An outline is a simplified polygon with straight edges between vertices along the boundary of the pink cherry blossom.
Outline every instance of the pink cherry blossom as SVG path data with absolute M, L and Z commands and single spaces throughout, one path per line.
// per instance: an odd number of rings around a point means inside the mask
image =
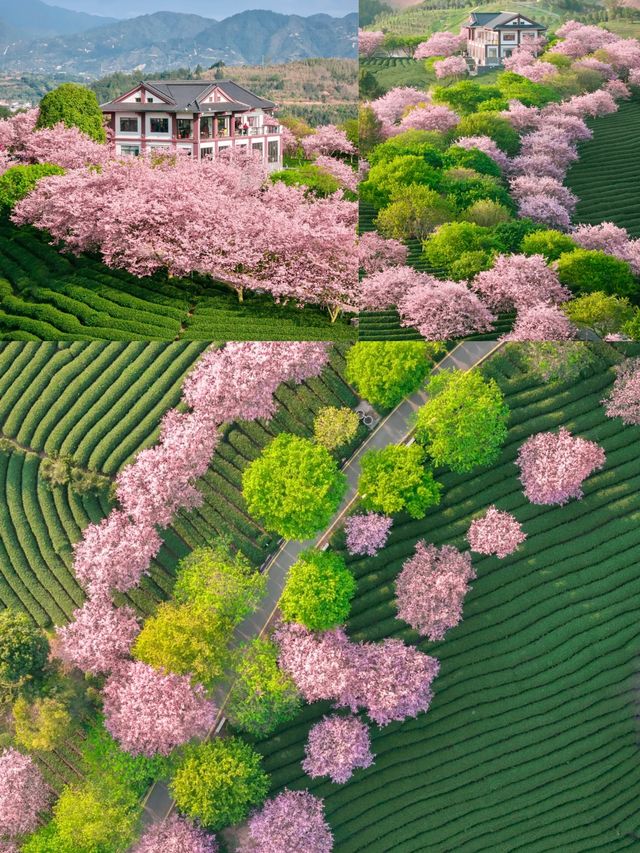
M 380 31 L 367 31 L 360 29 L 358 31 L 358 43 L 359 55 L 367 57 L 373 56 L 382 45 L 384 38 L 384 33 Z
M 516 462 L 520 470 L 520 477 L 524 490 L 524 494 L 531 503 L 547 505 L 564 504 L 573 499 L 583 498 L 582 484 L 585 479 L 605 465 L 605 452 L 597 443 L 573 436 L 568 430 L 562 428 L 557 432 L 547 432 L 534 434 L 520 448 Z
M 393 521 L 390 517 L 375 512 L 369 512 L 351 516 L 345 521 L 346 545 L 350 555 L 365 555 L 373 557 L 386 544 Z
M 640 68 L 635 68 L 630 70 L 628 80 L 629 84 L 633 86 L 640 86 Z
M 500 511 L 492 504 L 483 516 L 473 520 L 467 533 L 467 539 L 472 550 L 485 555 L 494 555 L 501 559 L 516 551 L 520 544 L 527 538 L 520 524 L 514 516 L 507 512 Z
M 509 100 L 509 109 L 501 112 L 501 116 L 507 119 L 517 131 L 522 131 L 534 129 L 538 127 L 540 112 L 540 108 L 526 106 L 516 99 Z
M 604 48 L 604 53 L 608 62 L 609 61 L 618 72 L 623 73 L 631 71 L 632 69 L 640 67 L 640 44 L 636 38 L 629 38 L 627 39 L 617 39 L 607 44 Z
M 312 778 L 327 776 L 335 783 L 342 784 L 348 781 L 356 769 L 360 768 L 364 769 L 372 765 L 374 757 L 371 752 L 369 732 L 367 726 L 355 716 L 330 715 L 324 718 L 310 729 L 305 750 L 305 759 L 302 763 L 303 770 Z
M 282 124 L 281 129 L 280 137 L 283 153 L 294 157 L 298 151 L 300 143 L 298 139 L 290 129 Z
M 592 138 L 593 132 L 580 117 L 576 115 L 566 114 L 552 108 L 546 108 L 541 112 L 540 121 L 547 127 L 551 127 L 556 131 L 560 131 L 563 135 L 570 143 L 574 143 L 578 141 L 584 141 Z
M 428 104 L 425 106 L 417 106 L 405 115 L 402 119 L 400 125 L 403 130 L 413 129 L 422 130 L 431 130 L 445 132 L 453 129 L 459 123 L 459 116 L 452 110 L 448 107 L 441 105 L 434 105 Z
M 397 304 L 402 326 L 416 328 L 425 339 L 436 341 L 467 336 L 476 332 L 484 332 L 492 330 L 495 317 L 482 303 L 475 294 L 463 283 L 434 280 L 413 287 L 399 299 Z
M 169 755 L 174 748 L 196 737 L 204 737 L 213 725 L 217 712 L 213 703 L 208 699 L 201 685 L 192 686 L 189 677 L 160 671 L 140 661 L 133 661 L 121 665 L 108 679 L 103 689 L 105 726 L 124 750 L 135 755 Z
M 161 822 L 153 823 L 145 832 L 140 840 L 133 849 L 131 853 L 217 853 L 218 849 L 217 843 L 213 837 L 202 830 L 193 826 L 186 818 L 173 814 Z
M 242 839 L 237 853 L 292 853 L 296 851 L 307 853 L 330 853 L 333 849 L 333 836 L 324 815 L 324 805 L 322 800 L 312 795 L 307 791 L 292 791 L 285 789 L 281 794 L 265 803 L 263 807 L 249 818 L 247 837 Z
M 34 831 L 38 827 L 40 814 L 46 811 L 50 801 L 50 792 L 40 771 L 32 758 L 12 748 L 6 748 L 0 754 L 0 836 L 17 836 Z
M 359 286 L 360 290 L 358 304 L 361 310 L 368 310 L 375 311 L 388 309 L 398 304 L 411 289 L 436 281 L 431 276 L 419 272 L 412 267 L 404 266 L 397 266 L 375 272 L 362 279 Z
M 395 266 L 405 265 L 408 255 L 408 248 L 398 240 L 384 238 L 375 231 L 362 233 L 359 242 L 359 258 L 360 266 L 367 275 Z
M 460 552 L 453 546 L 445 545 L 440 548 L 426 544 L 423 539 L 417 543 L 414 555 L 405 562 L 395 584 L 398 618 L 406 622 L 422 636 L 427 636 L 431 641 L 442 640 L 449 629 L 457 625 L 462 620 L 462 605 L 468 590 L 469 581 L 476 577 L 469 554 Z
M 417 60 L 421 60 L 436 56 L 449 56 L 465 48 L 466 40 L 462 34 L 457 35 L 448 31 L 435 32 L 427 41 L 418 44 L 413 56 Z
M 343 161 L 336 158 L 323 155 L 318 155 L 314 161 L 316 166 L 333 176 L 344 187 L 352 192 L 356 192 L 358 185 L 358 176 L 351 166 Z
M 499 312 L 533 307 L 542 304 L 555 304 L 567 301 L 571 296 L 570 291 L 560 283 L 557 273 L 548 266 L 543 256 L 537 254 L 531 255 L 515 254 L 497 256 L 491 269 L 478 273 L 470 284 L 472 288 L 492 311 Z
M 434 63 L 435 76 L 440 79 L 450 77 L 457 78 L 465 76 L 470 72 L 466 60 L 460 56 L 451 56 Z
M 597 59 L 597 58 L 591 56 L 587 56 L 572 63 L 572 69 L 576 70 L 583 69 L 597 71 L 604 79 L 609 80 L 615 77 L 616 73 L 611 64 Z
M 627 262 L 635 275 L 640 275 L 640 239 L 631 239 L 626 230 L 610 222 L 606 222 L 596 225 L 580 225 L 575 228 L 571 235 L 577 244 L 583 248 L 602 251 Z
M 407 108 L 429 100 L 429 96 L 423 91 L 413 87 L 396 87 L 391 89 L 384 95 L 379 98 L 372 101 L 370 105 L 379 120 L 384 124 L 393 125 L 399 121 Z
M 510 171 L 515 174 L 529 175 L 533 177 L 540 176 L 547 176 L 555 178 L 559 180 L 563 179 L 566 171 L 565 167 L 555 162 L 552 158 L 545 154 L 528 154 L 526 155 L 519 155 L 511 160 Z
M 487 136 L 468 136 L 457 139 L 454 144 L 465 149 L 469 149 L 473 148 L 483 152 L 493 159 L 501 169 L 507 170 L 509 163 L 509 159 L 497 145 L 494 140 Z
M 624 99 L 629 99 L 631 96 L 631 91 L 623 81 L 616 79 L 612 79 L 605 84 L 604 88 L 615 100 Z
M 593 118 L 605 116 L 616 112 L 618 108 L 612 95 L 603 89 L 601 89 L 582 95 L 578 95 L 574 96 L 562 104 L 562 111 L 566 114 L 571 114 L 583 117 L 588 116 Z
M 74 610 L 73 621 L 67 626 L 56 628 L 56 656 L 67 664 L 95 675 L 109 672 L 127 657 L 140 628 L 135 612 L 129 607 L 114 607 L 108 598 L 88 599 L 81 609 Z
M 306 157 L 311 157 L 318 154 L 327 155 L 334 155 L 338 153 L 351 154 L 356 152 L 354 145 L 349 141 L 344 130 L 340 129 L 334 125 L 329 124 L 317 127 L 314 133 L 308 136 L 302 137 L 301 143 Z
M 553 340 L 558 341 L 571 340 L 577 337 L 578 330 L 568 319 L 564 313 L 554 305 L 540 304 L 525 308 L 517 312 L 516 320 L 511 332 L 501 338 L 506 341 L 548 341 Z
M 519 217 L 529 218 L 550 228 L 554 228 L 567 231 L 571 223 L 570 214 L 566 207 L 555 198 L 545 193 L 539 193 L 521 199 L 518 206 Z
M 520 201 L 537 194 L 541 194 L 553 198 L 561 205 L 569 211 L 573 211 L 578 200 L 577 196 L 561 183 L 558 179 L 547 176 L 540 176 L 536 178 L 530 175 L 521 175 L 513 178 L 509 181 L 511 194 L 516 199 Z
M 609 397 L 604 402 L 606 415 L 611 418 L 620 417 L 625 425 L 640 425 L 640 358 L 634 359 L 628 359 L 616 368 L 617 376 Z
M 569 29 L 558 30 L 557 34 L 565 33 L 564 40 L 554 45 L 551 51 L 574 57 L 581 57 L 594 52 L 610 43 L 618 40 L 617 36 L 598 26 L 578 24 Z M 567 22 L 564 27 L 570 23 L 574 26 L 577 22 Z

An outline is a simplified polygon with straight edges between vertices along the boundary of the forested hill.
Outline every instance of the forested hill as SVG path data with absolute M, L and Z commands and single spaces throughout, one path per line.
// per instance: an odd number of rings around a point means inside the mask
M 147 74 L 154 71 L 201 64 L 206 67 L 220 61 L 228 65 L 255 64 L 271 64 L 316 57 L 355 57 L 358 15 L 354 13 L 341 18 L 320 14 L 307 17 L 280 14 L 265 10 L 254 10 L 240 13 L 219 21 L 195 15 L 169 12 L 160 12 L 100 26 L 76 34 L 17 40 L 0 28 L 0 72 L 47 74 L 53 73 L 82 74 L 97 78 L 113 72 L 140 70 Z

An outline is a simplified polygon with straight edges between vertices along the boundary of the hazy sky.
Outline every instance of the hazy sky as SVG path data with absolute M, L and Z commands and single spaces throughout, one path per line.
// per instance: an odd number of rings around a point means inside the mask
M 294 13 L 306 16 L 321 12 L 337 16 L 343 16 L 358 9 L 358 0 L 230 0 L 165 0 L 44 0 L 50 5 L 56 5 L 66 8 L 119 18 L 131 17 L 161 11 L 177 11 L 197 14 L 212 18 L 221 19 L 243 10 L 261 8 L 283 13 Z

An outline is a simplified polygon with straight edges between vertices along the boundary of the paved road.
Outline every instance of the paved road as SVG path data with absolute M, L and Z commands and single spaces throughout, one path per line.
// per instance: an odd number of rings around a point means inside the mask
M 414 413 L 426 402 L 427 394 L 420 390 L 402 402 L 377 425 L 365 441 L 343 467 L 348 483 L 345 498 L 328 528 L 315 538 L 304 542 L 294 541 L 284 542 L 263 568 L 267 573 L 267 591 L 258 609 L 237 627 L 234 643 L 250 640 L 265 632 L 274 618 L 289 568 L 297 559 L 300 552 L 311 547 L 322 548 L 329 540 L 334 531 L 341 525 L 352 504 L 357 500 L 357 487 L 360 471 L 360 459 L 366 451 L 404 442 L 411 437 Z M 478 364 L 500 345 L 494 341 L 468 341 L 458 345 L 433 368 L 433 373 L 454 369 L 466 370 Z M 163 781 L 152 786 L 144 804 L 143 821 L 147 825 L 167 817 L 172 812 L 173 802 L 167 786 Z M 224 724 L 224 709 L 230 684 L 223 684 L 216 692 L 215 698 L 220 712 L 209 736 L 217 734 Z

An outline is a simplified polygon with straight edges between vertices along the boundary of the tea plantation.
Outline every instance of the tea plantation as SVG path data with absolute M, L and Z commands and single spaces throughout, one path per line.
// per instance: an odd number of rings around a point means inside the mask
M 417 853 L 421 851 L 613 851 L 637 849 L 640 826 L 640 768 L 637 745 L 637 669 L 640 652 L 638 554 L 640 550 L 640 430 L 606 418 L 601 403 L 615 376 L 605 356 L 583 379 L 562 385 L 542 382 L 525 373 L 509 350 L 492 358 L 483 369 L 501 384 L 511 409 L 509 437 L 497 465 L 463 476 L 441 471 L 437 477 L 444 485 L 442 504 L 422 521 L 397 520 L 387 546 L 374 559 L 348 559 L 359 583 L 348 631 L 356 639 L 402 638 L 441 659 L 441 673 L 434 683 L 435 697 L 429 712 L 405 723 L 371 728 L 375 765 L 357 773 L 345 787 L 306 778 L 300 767 L 308 728 L 328 710 L 328 704 L 309 706 L 294 723 L 258 745 L 276 789 L 306 787 L 324 799 L 339 853 Z M 520 551 L 503 560 L 472 555 L 478 577 L 464 604 L 464 621 L 440 643 L 428 643 L 395 618 L 394 580 L 419 539 L 466 549 L 464 536 L 472 518 L 492 504 L 516 514 L 528 536 Z M 534 506 L 525 500 L 514 461 L 518 448 L 530 434 L 562 426 L 605 447 L 607 465 L 584 483 L 585 498 L 560 507 Z

